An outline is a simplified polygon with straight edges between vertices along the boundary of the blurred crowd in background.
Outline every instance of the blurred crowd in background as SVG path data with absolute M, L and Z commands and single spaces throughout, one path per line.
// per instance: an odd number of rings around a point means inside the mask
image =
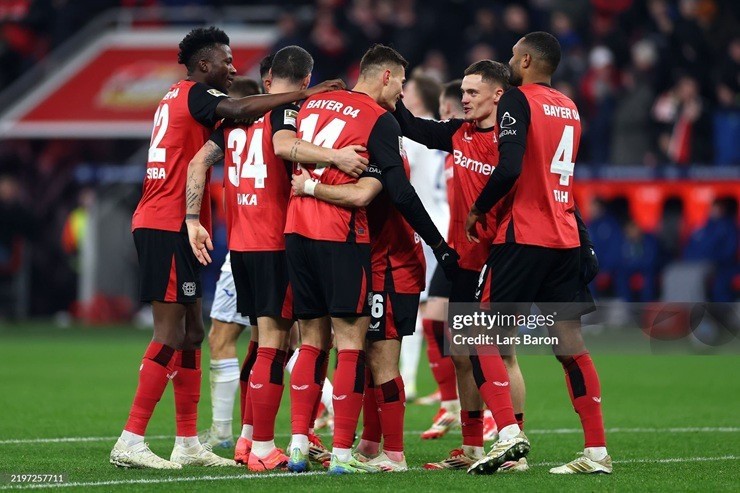
M 439 0 L 330 0 L 304 1 L 194 0 L 3 0 L 0 4 L 0 92 L 102 12 L 114 7 L 150 9 L 175 6 L 184 10 L 201 7 L 278 6 L 282 9 L 274 21 L 279 33 L 274 50 L 293 43 L 307 48 L 315 58 L 314 81 L 340 76 L 351 84 L 357 76 L 359 57 L 375 41 L 392 45 L 408 59 L 411 67 L 441 82 L 460 77 L 469 63 L 486 58 L 508 62 L 513 44 L 528 31 L 547 30 L 559 38 L 564 55 L 553 85 L 576 101 L 580 110 L 584 131 L 576 168 L 602 169 L 618 165 L 646 168 L 740 167 L 740 0 L 531 0 L 527 1 Z M 42 315 L 65 309 L 74 298 L 74 289 L 64 289 L 76 279 L 75 236 L 82 234 L 75 213 L 88 207 L 94 195 L 74 172 L 82 165 L 125 163 L 144 143 L 133 140 L 72 141 L 12 140 L 0 144 L 0 276 L 12 270 L 16 259 L 15 239 L 22 236 L 35 244 L 33 285 L 52 294 L 33 296 L 31 312 Z M 623 201 L 599 201 L 591 205 L 590 225 L 603 271 L 593 286 L 603 295 L 633 301 L 649 301 L 665 296 L 665 269 L 676 263 L 710 265 L 705 298 L 721 302 L 736 299 L 740 290 L 738 263 L 738 200 L 717 199 L 706 226 L 689 232 L 680 228 L 681 204 L 666 203 L 660 229 L 647 234 L 632 221 Z

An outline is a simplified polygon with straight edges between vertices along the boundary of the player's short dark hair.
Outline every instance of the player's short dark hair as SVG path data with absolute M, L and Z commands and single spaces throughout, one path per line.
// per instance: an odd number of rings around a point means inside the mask
M 510 69 L 508 65 L 500 62 L 489 60 L 482 60 L 472 64 L 465 70 L 464 75 L 481 75 L 482 81 L 489 83 L 495 83 L 501 85 L 505 91 L 510 87 Z
M 238 76 L 233 78 L 232 84 L 229 89 L 229 94 L 231 97 L 238 98 L 260 94 L 261 92 L 261 85 L 256 81 L 244 76 Z
M 311 55 L 304 49 L 298 46 L 292 45 L 283 48 L 276 53 L 272 61 L 271 68 L 273 78 L 285 79 L 291 82 L 296 83 L 302 80 L 310 74 L 313 69 L 314 61 Z
M 410 80 L 414 82 L 416 92 L 424 107 L 427 111 L 438 117 L 439 113 L 439 97 L 442 90 L 441 84 L 438 81 L 431 77 L 423 74 L 414 74 Z
M 268 74 L 271 68 L 272 64 L 275 54 L 269 54 L 263 58 L 260 62 L 259 66 L 260 78 L 264 79 Z
M 363 56 L 360 63 L 360 73 L 364 74 L 373 69 L 383 67 L 390 65 L 398 65 L 405 69 L 408 67 L 408 61 L 397 51 L 391 47 L 380 44 L 376 44 L 369 48 Z
M 183 64 L 187 67 L 188 73 L 192 73 L 195 69 L 197 61 L 209 50 L 213 48 L 217 45 L 230 45 L 230 40 L 225 32 L 213 26 L 206 28 L 196 28 L 190 31 L 179 44 L 178 63 Z
M 554 73 L 560 63 L 561 57 L 561 47 L 556 37 L 549 33 L 541 31 L 529 33 L 523 37 L 526 44 L 533 52 L 534 58 L 539 58 L 549 69 L 550 74 Z
M 461 107 L 462 105 L 461 101 L 463 93 L 461 87 L 462 81 L 460 78 L 455 80 L 451 81 L 444 85 L 442 93 L 444 99 L 448 99 L 455 100 Z

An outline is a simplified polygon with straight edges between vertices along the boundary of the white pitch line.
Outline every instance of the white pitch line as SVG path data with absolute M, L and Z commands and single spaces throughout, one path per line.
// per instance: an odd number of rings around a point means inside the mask
M 292 477 L 298 479 L 305 476 L 327 474 L 321 471 L 315 471 L 301 474 L 285 473 L 248 474 L 217 476 L 198 476 L 150 479 L 113 480 L 94 482 L 78 482 L 43 484 L 25 484 L 0 486 L 0 490 L 81 487 L 90 487 L 147 484 L 156 484 L 175 483 L 191 481 L 225 481 L 237 479 L 242 480 L 252 480 L 273 478 Z M 706 462 L 715 461 L 738 460 L 740 456 L 730 455 L 711 457 L 694 457 L 651 459 L 630 459 L 613 462 L 617 464 L 630 464 L 645 463 L 658 464 L 692 462 Z M 534 467 L 548 467 L 562 464 L 559 462 L 539 462 L 530 464 Z M 423 471 L 423 468 L 411 468 L 410 471 Z
M 659 428 L 628 428 L 615 427 L 606 430 L 606 433 L 735 433 L 740 432 L 740 427 L 693 427 Z M 0 440 L 0 445 L 27 444 L 75 443 L 82 442 L 100 442 L 115 441 L 119 436 L 110 436 L 106 437 L 75 437 L 41 438 L 13 439 Z M 559 429 L 526 429 L 527 435 L 548 435 L 571 434 L 582 434 L 581 428 L 561 428 Z M 173 435 L 153 435 L 145 437 L 149 440 L 158 440 L 173 439 Z M 419 435 L 423 431 L 409 430 L 405 430 L 404 435 Z M 279 433 L 275 435 L 278 438 L 283 438 L 290 437 L 291 434 Z

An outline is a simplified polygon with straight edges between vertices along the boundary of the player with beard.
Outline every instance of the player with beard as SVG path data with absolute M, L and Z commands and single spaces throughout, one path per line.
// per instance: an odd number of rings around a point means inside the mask
M 561 49 L 557 39 L 549 33 L 535 32 L 526 35 L 515 44 L 510 62 L 514 87 L 503 96 L 499 103 L 499 164 L 470 211 L 466 223 L 466 228 L 472 240 L 483 242 L 478 233 L 490 210 L 495 212 L 497 228 L 490 254 L 480 280 L 481 303 L 558 303 L 556 323 L 547 330 L 560 342 L 553 348 L 565 372 L 569 395 L 582 424 L 585 437 L 585 448 L 582 456 L 549 472 L 559 474 L 612 473 L 612 461 L 607 453 L 601 406 L 601 392 L 599 378 L 580 331 L 580 311 L 569 304 L 584 300 L 583 282 L 588 280 L 584 274 L 595 261 L 593 250 L 582 239 L 572 191 L 574 168 L 581 132 L 579 112 L 572 100 L 551 87 L 551 79 L 560 61 Z M 469 468 L 469 473 L 492 474 L 509 458 L 511 449 L 528 448 L 526 437 L 516 429 L 505 428 L 487 456 Z M 505 378 L 505 371 L 491 374 L 497 380 Z
M 110 455 L 110 462 L 116 466 L 167 469 L 178 469 L 185 465 L 224 466 L 236 464 L 214 454 L 199 442 L 196 427 L 201 382 L 200 347 L 205 335 L 202 318 L 200 285 L 198 261 L 189 247 L 185 227 L 185 180 L 189 161 L 206 141 L 221 118 L 244 119 L 258 117 L 274 107 L 324 91 L 344 87 L 341 81 L 326 82 L 312 89 L 277 95 L 259 95 L 236 99 L 227 97 L 227 93 L 236 72 L 227 34 L 214 27 L 193 29 L 181 42 L 177 61 L 187 67 L 187 77 L 171 86 L 156 109 L 142 197 L 133 216 L 132 229 L 139 259 L 141 300 L 152 303 L 154 319 L 154 334 L 141 363 L 137 388 L 127 422 Z M 160 399 L 169 380 L 173 380 L 176 412 L 176 441 L 169 461 L 152 453 L 144 439 L 145 431 L 157 403 Z M 204 227 L 211 230 L 210 197 L 206 188 L 199 215 Z

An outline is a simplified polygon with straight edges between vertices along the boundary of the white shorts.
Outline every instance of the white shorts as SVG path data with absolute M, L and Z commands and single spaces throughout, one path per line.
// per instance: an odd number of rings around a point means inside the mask
M 222 269 L 216 287 L 213 303 L 210 314 L 211 318 L 227 323 L 234 323 L 245 326 L 251 325 L 248 317 L 244 317 L 237 312 L 236 290 L 232 273 L 230 269 L 226 270 Z
M 426 243 L 422 242 L 422 245 L 425 258 L 426 265 L 425 278 L 425 287 L 424 291 L 420 293 L 420 302 L 426 302 L 428 298 L 428 293 L 432 278 L 435 270 L 437 266 L 437 260 L 433 252 L 432 248 L 427 245 Z

